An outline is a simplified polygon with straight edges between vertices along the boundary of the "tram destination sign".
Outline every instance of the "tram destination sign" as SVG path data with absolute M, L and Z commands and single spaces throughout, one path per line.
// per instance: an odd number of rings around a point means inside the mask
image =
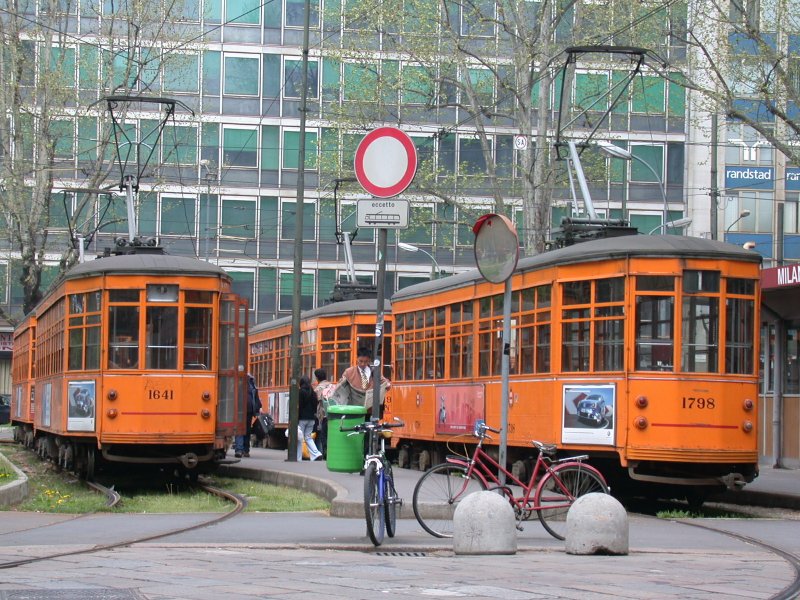
M 409 200 L 387 199 L 371 199 L 357 201 L 357 226 L 368 228 L 384 228 L 403 229 L 408 228 L 409 214 Z

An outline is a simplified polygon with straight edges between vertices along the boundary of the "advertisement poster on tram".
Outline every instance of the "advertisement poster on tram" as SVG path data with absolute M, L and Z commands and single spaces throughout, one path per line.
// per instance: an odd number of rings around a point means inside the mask
M 68 387 L 68 397 L 69 403 L 67 427 L 68 431 L 94 431 L 95 427 L 95 381 L 70 381 Z
M 477 419 L 485 419 L 484 385 L 451 385 L 451 386 L 436 386 L 435 434 L 460 434 L 472 432 Z
M 563 412 L 562 443 L 572 443 L 606 445 L 614 445 L 615 413 L 615 403 L 616 397 L 614 384 L 565 384 L 563 388 Z

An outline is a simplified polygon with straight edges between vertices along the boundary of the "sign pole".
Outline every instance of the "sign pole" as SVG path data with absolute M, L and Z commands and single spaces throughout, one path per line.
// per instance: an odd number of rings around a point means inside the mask
M 372 420 L 376 421 L 380 419 L 382 366 L 382 353 L 384 321 L 386 254 L 387 248 L 387 229 L 382 227 L 378 231 L 378 250 L 379 254 L 377 282 L 377 302 L 373 366 L 373 393 Z M 372 452 L 376 451 L 373 447 Z
M 510 350 L 511 328 L 510 329 L 512 295 L 511 276 L 505 280 L 504 286 L 502 350 L 501 365 L 501 428 L 499 454 L 499 464 L 505 466 L 507 461 L 509 396 Z M 499 474 L 500 486 L 506 485 L 504 471 L 500 469 Z

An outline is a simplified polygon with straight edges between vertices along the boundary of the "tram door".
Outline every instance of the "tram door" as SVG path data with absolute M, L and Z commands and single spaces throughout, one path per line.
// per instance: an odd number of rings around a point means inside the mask
M 220 341 L 218 407 L 218 435 L 230 436 L 244 434 L 245 430 L 247 391 L 247 301 L 233 294 L 223 294 L 220 303 Z

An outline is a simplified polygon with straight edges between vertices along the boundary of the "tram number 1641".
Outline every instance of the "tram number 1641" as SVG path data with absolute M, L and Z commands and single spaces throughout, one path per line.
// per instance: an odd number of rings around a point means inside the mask
M 682 397 L 682 409 L 689 409 L 695 408 L 699 409 L 715 409 L 715 402 L 714 398 L 690 397 Z
M 174 390 L 170 389 L 165 389 L 161 390 L 157 389 L 149 389 L 148 392 L 148 400 L 170 400 L 174 399 Z

